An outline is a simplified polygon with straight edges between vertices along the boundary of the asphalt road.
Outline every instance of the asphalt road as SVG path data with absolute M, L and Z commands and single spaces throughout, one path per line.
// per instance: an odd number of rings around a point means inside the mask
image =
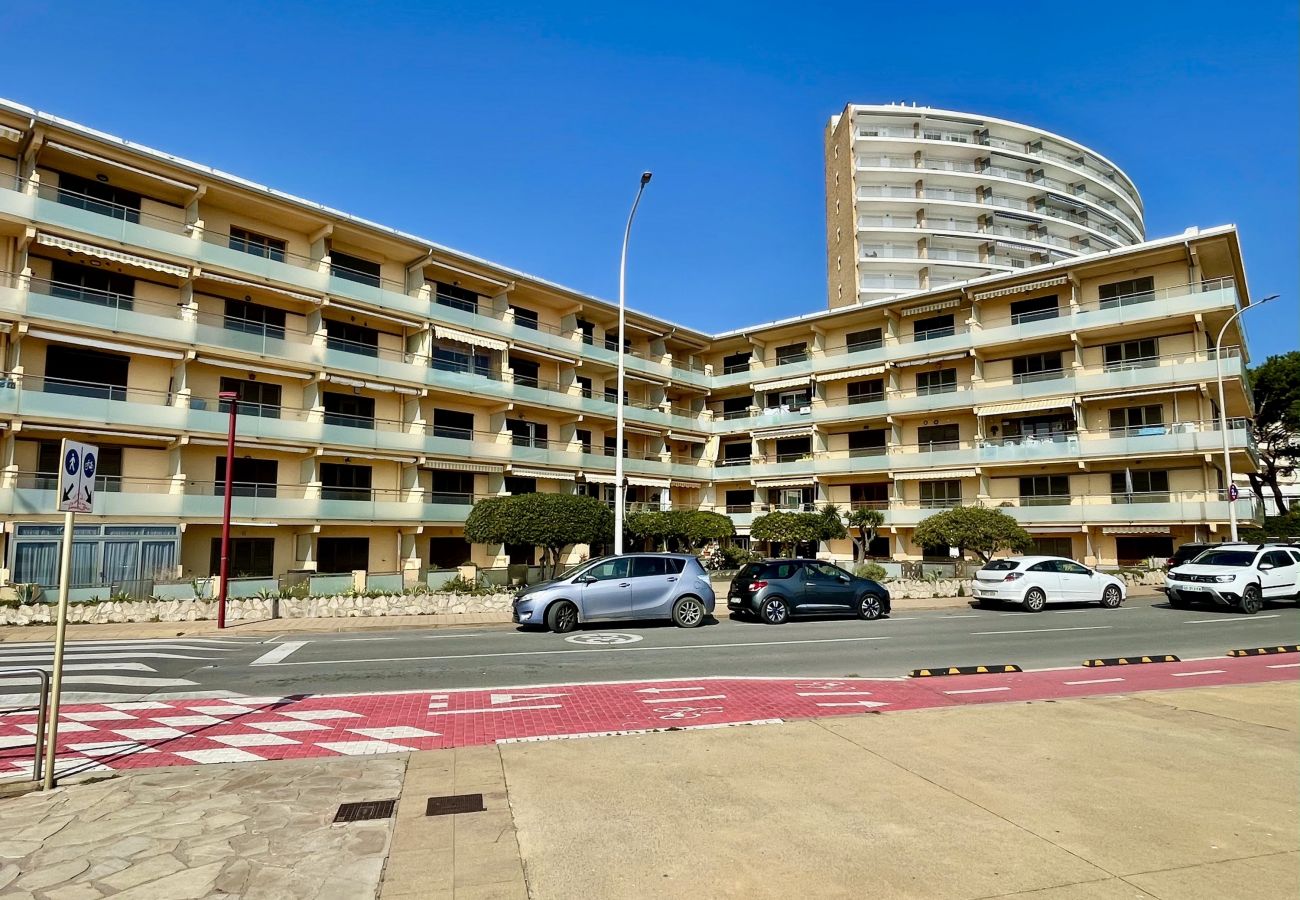
M 847 618 L 796 620 L 780 627 L 723 619 L 690 631 L 647 622 L 591 626 L 567 636 L 518 629 L 513 626 L 271 636 L 264 639 L 236 638 L 199 645 L 183 641 L 76 643 L 77 699 L 197 696 L 236 693 L 251 696 L 399 691 L 715 676 L 898 676 L 920 667 L 1015 663 L 1027 669 L 1079 665 L 1084 658 L 1173 653 L 1184 658 L 1217 657 L 1234 648 L 1296 642 L 1300 637 L 1300 610 L 1293 604 L 1271 606 L 1255 617 L 1207 609 L 1173 610 L 1160 598 L 1143 597 L 1112 611 L 1093 606 L 1062 606 L 1035 615 L 1010 609 L 914 611 L 869 623 Z M 144 660 L 160 684 L 96 684 L 97 668 Z M 0 660 L 0 665 L 42 664 L 49 656 L 48 644 L 5 647 L 6 653 L 24 660 Z

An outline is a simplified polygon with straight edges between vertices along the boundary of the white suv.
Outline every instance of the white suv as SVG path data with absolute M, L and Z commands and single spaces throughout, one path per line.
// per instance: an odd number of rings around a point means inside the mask
M 1250 616 L 1259 612 L 1265 602 L 1296 598 L 1300 593 L 1300 548 L 1282 545 L 1226 543 L 1206 550 L 1191 561 L 1171 569 L 1166 576 L 1166 594 L 1172 607 L 1185 608 L 1198 601 L 1233 607 Z

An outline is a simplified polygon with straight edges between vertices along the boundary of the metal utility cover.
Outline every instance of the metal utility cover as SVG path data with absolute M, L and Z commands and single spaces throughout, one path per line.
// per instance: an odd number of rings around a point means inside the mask
M 392 817 L 397 800 L 390 800 L 355 802 L 340 804 L 333 823 L 341 823 L 382 819 Z
M 483 794 L 451 795 L 427 798 L 426 816 L 436 816 L 467 813 L 484 811 Z

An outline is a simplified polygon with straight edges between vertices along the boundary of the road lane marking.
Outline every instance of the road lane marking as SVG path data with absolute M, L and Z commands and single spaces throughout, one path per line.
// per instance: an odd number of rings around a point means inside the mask
M 538 705 L 529 705 L 508 707 L 504 706 L 484 708 L 452 710 L 429 710 L 426 715 L 433 716 L 490 713 L 513 712 L 519 710 L 562 709 L 562 704 L 540 704 Z
M 706 696 L 674 697 L 643 699 L 642 702 L 648 704 L 656 704 L 678 702 L 691 702 L 720 699 L 726 699 L 726 695 L 708 695 Z
M 1071 686 L 1123 682 L 1123 678 L 1116 677 L 1114 678 L 1090 679 L 1070 681 L 1063 682 L 1063 684 Z
M 250 666 L 266 666 L 278 663 L 307 644 L 307 641 L 282 642 L 261 656 L 249 663 Z
M 973 635 L 999 635 L 1030 634 L 1086 630 L 1102 630 L 1111 628 L 1113 626 L 1077 626 L 1073 627 L 1047 628 L 1037 629 L 981 632 L 970 633 Z
M 827 691 L 805 692 L 796 692 L 796 696 L 805 697 L 844 696 L 868 696 L 873 692 L 865 691 L 847 691 Z
M 496 706 L 501 704 L 516 703 L 523 701 L 533 701 L 557 698 L 567 696 L 567 694 L 559 693 L 490 693 L 490 705 Z
M 820 703 L 816 704 L 819 707 L 849 707 L 872 708 L 890 705 L 886 702 L 874 701 L 854 701 L 852 702 Z
M 1203 671 L 1180 672 L 1172 673 L 1173 677 L 1184 677 L 1217 674 L 1225 674 L 1225 670 L 1201 670 Z
M 1095 608 L 1060 610 L 1051 610 L 1051 614 L 1068 614 L 1089 613 L 1098 612 L 1101 608 L 1096 606 Z M 1133 611 L 1138 607 L 1127 607 L 1121 606 L 1114 609 L 1104 611 L 1107 613 L 1118 611 Z
M 634 693 L 643 693 L 658 694 L 672 692 L 679 692 L 696 691 L 706 689 L 701 686 L 696 686 L 692 687 L 662 688 L 645 688 L 634 691 Z
M 953 690 L 943 691 L 944 694 L 952 695 L 973 694 L 992 692 L 1009 691 L 1010 687 L 1002 686 L 1004 687 L 992 687 L 972 689 Z
M 437 661 L 460 659 L 475 659 L 546 655 L 646 652 L 685 650 L 720 649 L 738 647 L 791 646 L 795 645 L 877 641 L 890 640 L 887 636 L 821 639 L 809 639 L 788 641 L 735 642 L 711 644 L 656 646 L 594 647 L 554 650 L 513 651 L 496 653 L 465 654 L 354 659 L 334 659 L 303 661 L 292 661 L 264 664 L 272 666 L 333 665 Z
M 940 618 L 957 619 L 979 618 L 983 616 L 979 614 L 964 614 L 960 615 L 952 615 L 940 616 Z
M 1268 614 L 1266 615 L 1256 615 L 1248 617 L 1229 617 L 1225 616 L 1212 619 L 1183 621 L 1183 624 L 1207 624 L 1230 623 L 1237 623 L 1255 621 L 1266 619 L 1278 618 L 1280 614 Z
M 1300 667 L 1300 663 L 1287 663 L 1283 664 L 1275 664 L 1269 665 L 1266 667 L 1272 669 L 1293 668 Z

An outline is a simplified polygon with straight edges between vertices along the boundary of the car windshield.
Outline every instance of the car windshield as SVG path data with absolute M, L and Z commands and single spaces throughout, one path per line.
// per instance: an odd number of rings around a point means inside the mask
M 753 579 L 759 575 L 765 567 L 763 563 L 747 563 L 738 573 L 735 579 L 740 580 Z
M 1251 565 L 1256 555 L 1254 551 L 1209 550 L 1197 557 L 1193 562 L 1197 565 L 1221 566 L 1230 567 L 1246 567 Z
M 1018 560 L 1002 559 L 991 561 L 983 567 L 983 570 L 990 571 L 1008 571 L 1016 569 L 1019 565 Z
M 585 561 L 571 567 L 557 576 L 557 579 L 567 579 L 572 577 L 591 566 L 598 563 L 608 557 L 600 557 L 595 559 Z

